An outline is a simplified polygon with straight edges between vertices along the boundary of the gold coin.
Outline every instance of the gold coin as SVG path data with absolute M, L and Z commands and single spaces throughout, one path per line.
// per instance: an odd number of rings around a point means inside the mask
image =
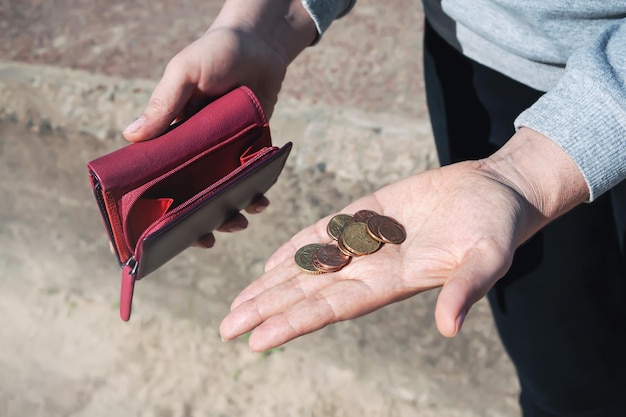
M 338 240 L 343 230 L 347 224 L 352 222 L 353 220 L 352 216 L 347 214 L 338 214 L 331 218 L 327 226 L 327 231 L 330 237 L 335 240 Z
M 342 236 L 344 245 L 346 249 L 355 255 L 363 255 L 370 254 L 378 250 L 381 245 L 381 243 L 372 237 L 367 230 L 367 225 L 364 223 L 358 222 L 354 222 L 346 225 Z
M 323 244 L 311 243 L 299 248 L 294 257 L 297 265 L 302 271 L 308 274 L 320 274 L 324 272 L 314 267 L 312 260 L 315 254 L 320 248 L 324 246 Z

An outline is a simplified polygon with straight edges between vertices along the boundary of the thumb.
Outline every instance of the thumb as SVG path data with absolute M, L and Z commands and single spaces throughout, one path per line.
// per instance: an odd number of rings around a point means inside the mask
M 145 109 L 140 117 L 126 127 L 123 132 L 123 136 L 128 140 L 132 142 L 137 142 L 152 139 L 165 132 L 170 125 L 182 111 L 194 90 L 195 86 L 189 79 L 184 66 L 174 65 L 171 60 L 166 69 L 162 78 L 155 88 Z
M 435 310 L 435 319 L 439 330 L 442 335 L 448 337 L 453 337 L 459 332 L 470 308 L 478 301 L 486 295 L 489 290 L 510 267 L 510 257 L 502 257 L 500 252 L 495 251 L 487 252 L 472 247 L 465 256 L 459 265 L 453 271 L 439 294 Z

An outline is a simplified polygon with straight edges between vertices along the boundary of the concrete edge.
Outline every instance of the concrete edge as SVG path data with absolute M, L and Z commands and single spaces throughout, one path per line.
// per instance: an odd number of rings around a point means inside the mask
M 74 69 L 0 61 L 0 121 L 8 121 L 25 126 L 37 132 L 58 131 L 86 134 L 102 139 L 119 138 L 121 130 L 139 114 L 147 102 L 156 83 L 148 80 L 136 79 L 131 80 L 118 77 L 100 75 Z

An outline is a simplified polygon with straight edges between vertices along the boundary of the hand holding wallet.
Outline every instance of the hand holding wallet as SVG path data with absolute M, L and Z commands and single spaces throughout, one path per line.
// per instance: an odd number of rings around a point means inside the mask
M 129 321 L 135 282 L 151 273 L 204 236 L 212 232 L 234 214 L 246 207 L 256 198 L 264 193 L 275 183 L 283 168 L 292 146 L 290 142 L 280 148 L 273 146 L 268 123 L 258 100 L 247 87 L 239 87 L 209 104 L 190 118 L 156 139 L 129 145 L 89 162 L 88 167 L 92 186 L 105 228 L 112 243 L 122 270 L 120 305 L 120 316 L 125 321 Z

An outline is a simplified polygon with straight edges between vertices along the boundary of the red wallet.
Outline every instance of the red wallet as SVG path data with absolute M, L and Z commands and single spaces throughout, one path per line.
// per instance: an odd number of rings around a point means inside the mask
M 92 186 L 108 236 L 113 244 L 122 272 L 120 303 L 120 316 L 125 321 L 129 320 L 135 281 L 146 276 L 186 249 L 201 237 L 212 232 L 226 220 L 264 193 L 275 183 L 283 168 L 292 146 L 290 142 L 280 148 L 272 145 L 269 126 L 258 100 L 247 87 L 239 87 L 212 102 L 190 118 L 156 139 L 129 145 L 89 162 L 88 167 Z

